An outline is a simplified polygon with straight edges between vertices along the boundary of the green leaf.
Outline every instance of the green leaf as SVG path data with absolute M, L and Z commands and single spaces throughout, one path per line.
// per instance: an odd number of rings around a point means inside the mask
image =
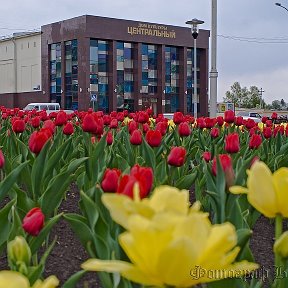
M 179 189 L 185 189 L 189 190 L 195 181 L 198 173 L 196 171 L 190 174 L 186 175 L 185 175 L 176 181 L 175 186 Z
M 155 179 L 157 184 L 155 185 L 160 185 L 166 182 L 168 177 L 167 170 L 167 163 L 166 159 L 162 159 L 158 164 L 156 167 L 155 175 Z
M 85 161 L 87 160 L 87 156 L 82 158 L 73 160 L 68 166 L 63 169 L 63 172 L 53 177 L 49 182 L 48 186 L 39 200 L 40 205 L 44 214 L 48 216 L 53 214 L 54 209 L 58 208 L 70 183 L 73 178 L 73 174 L 78 167 Z
M 8 216 L 10 212 L 12 207 L 16 202 L 16 200 L 14 199 L 4 206 L 0 211 L 0 225 L 1 229 L 0 238 L 0 246 L 2 249 L 1 245 L 3 245 L 7 240 L 9 236 L 9 232 L 11 227 L 11 222 L 9 221 Z M 1 253 L 2 252 L 0 248 L 0 255 Z
M 75 273 L 71 276 L 70 277 L 63 285 L 62 288 L 75 288 L 80 279 L 85 275 L 87 271 L 82 270 L 80 271 L 79 271 Z
M 36 266 L 29 267 L 28 274 L 29 281 L 32 286 L 35 282 L 36 282 L 40 275 L 44 272 L 44 268 L 45 268 L 43 264 L 40 264 Z
M 33 237 L 29 243 L 32 255 L 38 251 L 38 250 L 42 245 L 46 239 L 54 225 L 57 223 L 62 216 L 62 213 L 55 216 L 46 222 L 43 228 L 37 237 Z
M 13 239 L 17 236 L 21 236 L 25 237 L 25 233 L 22 227 L 22 222 L 16 209 L 13 205 L 11 210 L 12 212 L 12 227 L 11 227 L 8 241 L 15 240 Z
M 99 216 L 98 208 L 92 200 L 82 191 L 80 192 L 81 198 L 82 202 L 83 200 L 83 204 L 89 223 L 89 225 L 93 231 Z
M 43 188 L 42 181 L 45 169 L 46 160 L 47 156 L 47 152 L 50 146 L 50 141 L 47 141 L 47 142 L 44 146 L 41 151 L 36 157 L 32 167 L 31 175 L 32 183 L 32 190 L 33 196 L 34 196 L 36 200 L 42 193 L 41 193 Z
M 147 165 L 153 169 L 154 172 L 156 167 L 156 162 L 154 150 L 152 149 L 146 141 L 146 140 L 143 139 L 143 145 L 141 145 L 143 148 L 143 157 Z
M 27 165 L 28 161 L 21 164 L 16 168 L 12 170 L 8 176 L 4 178 L 0 185 L 0 202 L 5 198 L 7 194 L 13 186 L 17 181 L 17 179 L 23 168 Z
M 45 177 L 50 176 L 52 172 L 55 167 L 63 156 L 65 150 L 70 148 L 71 144 L 72 138 L 70 138 L 66 141 L 59 147 L 57 149 L 49 158 L 45 166 L 45 171 L 44 173 Z
M 87 222 L 86 218 L 80 215 L 73 213 L 67 213 L 69 214 L 65 214 L 64 217 L 69 223 L 72 229 L 77 236 L 84 247 L 86 247 L 88 243 L 89 242 L 93 242 L 93 236 Z

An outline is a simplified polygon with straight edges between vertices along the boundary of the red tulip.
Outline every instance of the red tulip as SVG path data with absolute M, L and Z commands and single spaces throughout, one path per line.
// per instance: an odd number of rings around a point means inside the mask
M 31 124 L 33 128 L 38 128 L 40 126 L 40 122 L 41 120 L 39 116 L 37 116 L 31 119 Z
M 18 119 L 20 120 L 15 120 L 12 125 L 12 130 L 16 133 L 20 133 L 24 132 L 25 128 L 25 121 L 23 120 Z
M 106 141 L 108 146 L 112 145 L 113 141 L 113 135 L 111 131 L 108 131 L 107 134 Z
M 122 122 L 124 120 L 125 116 L 124 117 L 124 112 L 118 112 L 116 117 L 119 122 Z
M 235 153 L 239 152 L 240 148 L 239 135 L 236 133 L 231 133 L 226 136 L 225 143 L 225 148 L 226 152 L 231 153 Z
M 142 123 L 147 123 L 149 120 L 149 116 L 147 112 L 143 111 L 139 111 L 138 114 L 137 122 L 138 120 L 138 122 L 144 124 Z
M 219 116 L 215 119 L 217 120 L 217 124 L 222 127 L 224 123 L 224 120 L 222 116 Z
M 188 123 L 187 122 L 183 122 L 179 124 L 178 131 L 180 137 L 186 137 L 190 135 L 191 134 L 191 130 Z
M 66 123 L 66 124 L 63 129 L 63 134 L 68 135 L 72 135 L 74 132 L 74 127 L 72 123 L 70 122 Z
M 133 134 L 131 133 L 138 128 L 138 123 L 136 121 L 132 120 L 128 123 L 128 128 L 129 134 Z
M 275 120 L 279 117 L 278 116 L 276 112 L 273 112 L 271 116 L 272 121 L 273 120 Z
M 261 121 L 263 121 L 261 122 L 265 124 L 268 119 L 268 117 L 264 116 L 263 116 Z
M 115 118 L 111 120 L 110 124 L 110 128 L 115 129 L 118 127 L 118 120 Z
M 202 117 L 198 117 L 196 121 L 197 121 L 197 128 L 198 126 L 201 130 L 202 129 L 206 128 L 206 123 L 204 118 Z
M 51 120 L 46 120 L 44 123 L 43 128 L 46 128 L 50 130 L 52 135 L 53 134 L 54 134 L 55 129 L 55 125 L 53 121 Z
M 252 149 L 256 149 L 260 146 L 262 142 L 262 138 L 261 136 L 257 134 L 253 134 L 251 138 L 250 139 L 249 144 L 249 148 Z
M 230 110 L 226 110 L 224 113 L 224 121 L 228 123 L 233 123 L 234 121 L 235 116 L 234 111 Z
M 149 123 L 144 123 L 142 126 L 143 133 L 147 133 L 150 129 L 149 125 L 147 124 Z
M 267 120 L 265 124 L 266 124 L 266 127 L 272 127 L 273 125 L 272 121 L 271 120 Z
M 182 112 L 175 112 L 173 116 L 173 122 L 176 124 L 181 124 L 179 123 L 183 122 L 184 118 L 184 116 Z
M 186 153 L 186 149 L 183 147 L 173 147 L 170 152 L 168 156 L 167 161 L 169 165 L 178 167 L 183 166 L 183 165 L 185 161 Z
M 236 116 L 234 121 L 236 126 L 240 126 L 243 125 L 243 117 L 242 116 L 238 116 L 237 118 Z
M 44 215 L 39 207 L 35 207 L 28 212 L 24 218 L 22 224 L 23 229 L 29 234 L 33 236 L 37 236 L 40 232 L 42 229 L 44 225 L 45 216 Z
M 232 186 L 234 182 L 235 176 L 232 164 L 232 158 L 227 154 L 220 154 L 218 155 L 221 167 L 225 174 L 226 186 L 228 187 Z M 212 164 L 212 172 L 214 176 L 217 176 L 217 164 L 216 157 L 214 157 Z
M 165 121 L 161 121 L 160 123 L 159 121 L 156 125 L 155 131 L 156 130 L 160 131 L 161 135 L 164 136 L 166 134 L 168 126 L 168 123 Z
M 212 138 L 217 138 L 219 135 L 219 129 L 215 127 L 213 129 L 212 127 L 210 134 Z
M 211 160 L 211 153 L 208 151 L 204 151 L 206 152 L 203 152 L 202 156 L 205 161 L 208 162 Z
M 118 193 L 126 195 L 133 199 L 134 195 L 134 194 L 133 190 L 136 183 L 138 183 L 139 187 L 140 197 L 141 199 L 147 196 L 149 193 L 152 187 L 153 181 L 153 172 L 152 168 L 148 167 L 142 167 L 137 164 L 136 165 L 132 167 L 129 175 L 124 175 L 120 180 L 120 181 L 117 192 Z
M 156 130 L 149 130 L 148 132 L 147 130 L 146 136 L 146 140 L 148 144 L 152 147 L 156 147 L 160 146 L 162 139 L 162 137 L 160 131 Z
M 59 111 L 56 116 L 55 123 L 56 126 L 64 126 L 62 125 L 66 124 L 67 120 L 67 116 L 66 112 L 63 111 Z
M 133 131 L 130 137 L 130 143 L 133 145 L 141 145 L 142 141 L 142 134 L 140 130 L 137 129 Z
M 39 154 L 45 144 L 52 136 L 52 135 L 49 129 L 45 128 L 43 128 L 39 131 L 34 131 L 31 135 L 29 139 L 28 144 L 30 151 L 36 154 Z
M 103 122 L 105 126 L 106 126 L 110 125 L 111 119 L 110 115 L 105 114 L 103 117 Z
M 204 119 L 206 128 L 211 129 L 214 125 L 216 120 L 213 118 L 205 117 Z
M 4 167 L 5 163 L 5 158 L 1 149 L 0 150 L 0 169 L 2 169 Z
M 84 132 L 88 132 L 96 134 L 97 133 L 97 129 L 98 127 L 96 122 L 92 114 L 86 114 L 84 118 L 83 119 L 82 128 Z
M 250 130 L 251 129 L 256 126 L 256 122 L 252 119 L 249 118 L 245 123 L 245 127 Z
M 118 188 L 118 184 L 121 173 L 121 170 L 115 168 L 111 169 L 107 168 L 105 171 L 101 184 L 101 188 L 102 188 L 104 192 L 116 192 Z

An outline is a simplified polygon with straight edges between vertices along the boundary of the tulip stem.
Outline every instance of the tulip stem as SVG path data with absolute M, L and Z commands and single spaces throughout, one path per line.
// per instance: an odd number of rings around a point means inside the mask
M 283 219 L 281 215 L 279 214 L 278 213 L 275 219 L 275 242 L 278 240 L 282 233 L 283 227 Z M 281 257 L 278 253 L 275 253 L 275 274 L 276 276 L 280 268 L 281 271 L 283 265 Z M 280 280 L 282 279 L 277 279 L 276 277 L 276 287 L 280 288 L 285 287 L 282 285 L 284 285 L 283 281 Z M 283 268 L 284 270 L 284 267 Z

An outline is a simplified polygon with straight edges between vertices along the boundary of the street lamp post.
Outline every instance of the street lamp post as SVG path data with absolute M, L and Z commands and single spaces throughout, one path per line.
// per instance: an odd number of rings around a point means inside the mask
M 280 3 L 275 3 L 275 5 L 280 7 L 286 10 L 287 12 L 288 10 L 288 9 Z
M 216 117 L 217 115 L 217 81 L 218 77 L 217 64 L 217 15 L 217 0 L 211 0 L 212 15 L 211 16 L 211 60 L 210 81 L 210 117 Z
M 197 106 L 198 101 L 197 92 L 197 38 L 199 33 L 198 26 L 199 25 L 204 23 L 204 21 L 194 18 L 194 19 L 188 21 L 185 23 L 191 25 L 191 29 L 192 35 L 194 39 L 194 81 L 193 100 L 194 114 L 194 118 L 197 118 L 198 111 Z

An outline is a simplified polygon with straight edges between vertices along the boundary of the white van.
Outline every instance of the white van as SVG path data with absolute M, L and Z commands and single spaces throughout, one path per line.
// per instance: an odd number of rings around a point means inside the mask
M 45 110 L 46 110 L 48 114 L 52 112 L 58 112 L 60 110 L 60 106 L 59 103 L 30 103 L 22 110 L 27 111 L 32 110 L 34 109 L 38 111 Z

